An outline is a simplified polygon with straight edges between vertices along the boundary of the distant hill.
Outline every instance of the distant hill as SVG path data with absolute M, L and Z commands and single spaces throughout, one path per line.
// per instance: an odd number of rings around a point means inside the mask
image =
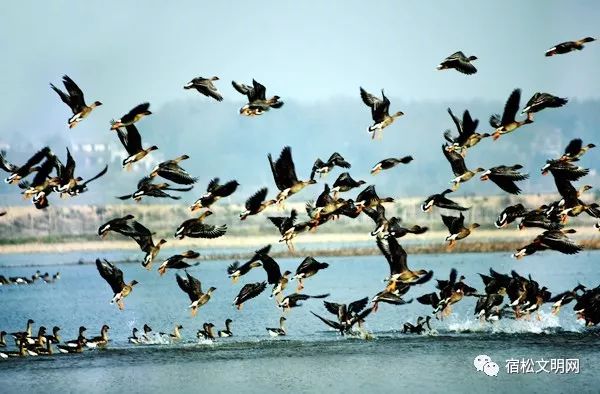
M 152 153 L 145 167 L 127 174 L 121 167 L 122 150 L 115 135 L 106 128 L 84 132 L 74 131 L 44 136 L 36 140 L 11 133 L 1 133 L 0 144 L 9 148 L 8 159 L 20 163 L 35 150 L 48 143 L 59 156 L 65 157 L 65 146 L 93 144 L 103 145 L 102 149 L 73 152 L 78 163 L 77 172 L 85 178 L 94 175 L 106 162 L 110 162 L 109 174 L 90 186 L 90 192 L 77 198 L 77 204 L 105 204 L 118 202 L 113 197 L 134 191 L 137 180 L 156 162 L 185 153 L 191 157 L 183 166 L 200 180 L 195 190 L 186 194 L 181 201 L 186 204 L 193 202 L 203 191 L 211 178 L 217 176 L 223 180 L 236 179 L 242 184 L 230 202 L 241 203 L 259 187 L 268 186 L 272 195 L 275 189 L 266 158 L 267 152 L 277 156 L 284 145 L 291 145 L 298 176 L 304 178 L 309 176 L 312 164 L 317 157 L 325 159 L 334 151 L 340 152 L 352 165 L 350 172 L 353 177 L 376 184 L 379 193 L 399 197 L 424 196 L 448 188 L 452 173 L 441 152 L 444 130 L 454 126 L 446 111 L 449 105 L 457 116 L 466 108 L 479 120 L 479 132 L 491 131 L 488 122 L 490 114 L 503 111 L 504 102 L 468 101 L 460 103 L 425 102 L 405 102 L 392 98 L 391 111 L 402 110 L 407 114 L 386 130 L 382 140 L 370 140 L 367 129 L 371 122 L 369 110 L 356 95 L 356 99 L 345 98 L 310 104 L 285 100 L 284 107 L 256 118 L 247 118 L 237 115 L 241 102 L 211 102 L 199 97 L 176 101 L 152 110 L 154 114 L 138 123 L 145 145 L 156 144 L 160 149 Z M 558 155 L 571 138 L 579 137 L 599 145 L 597 130 L 600 120 L 600 101 L 571 101 L 563 108 L 545 110 L 537 115 L 534 123 L 496 141 L 486 140 L 469 152 L 466 161 L 469 167 L 489 167 L 501 164 L 522 164 L 532 176 L 522 187 L 526 193 L 553 192 L 555 188 L 551 177 L 541 177 L 540 170 L 546 159 Z M 414 156 L 414 161 L 372 177 L 368 171 L 380 159 L 408 154 Z M 593 170 L 582 182 L 599 186 L 600 147 L 589 152 L 580 164 Z M 502 193 L 495 185 L 474 180 L 461 187 L 457 195 L 494 195 Z M 21 200 L 14 186 L 1 184 L 0 199 L 4 205 L 18 204 Z M 311 188 L 291 200 L 301 201 L 316 197 L 323 186 Z M 340 171 L 336 170 L 321 182 L 333 182 Z M 523 93 L 522 104 L 529 98 L 529 93 Z M 52 203 L 65 204 L 53 197 Z

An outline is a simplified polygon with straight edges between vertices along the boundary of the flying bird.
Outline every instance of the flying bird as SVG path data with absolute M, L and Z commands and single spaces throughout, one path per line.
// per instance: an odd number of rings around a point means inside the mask
M 73 116 L 68 119 L 68 124 L 70 129 L 74 127 L 91 113 L 94 108 L 102 105 L 101 101 L 95 101 L 89 107 L 85 102 L 83 92 L 71 78 L 64 74 L 63 79 L 63 84 L 67 91 L 66 93 L 59 89 L 51 83 L 50 86 L 59 96 L 63 102 L 69 106 L 72 111 Z
M 220 184 L 220 179 L 217 177 L 212 179 L 209 183 L 207 187 L 207 192 L 194 202 L 194 204 L 189 208 L 193 211 L 203 208 L 209 208 L 220 199 L 223 198 L 228 197 L 236 191 L 239 184 L 236 180 L 229 181 L 223 184 Z
M 455 245 L 457 241 L 465 238 L 470 235 L 472 231 L 481 226 L 477 223 L 473 223 L 467 227 L 465 227 L 464 222 L 464 216 L 461 211 L 459 217 L 441 215 L 443 223 L 448 229 L 450 234 L 445 240 L 449 242 L 448 249 L 451 250 Z
M 280 99 L 280 97 L 275 95 L 268 99 L 266 97 L 266 87 L 253 79 L 252 86 L 250 86 L 232 81 L 233 87 L 241 94 L 247 96 L 248 103 L 241 107 L 239 111 L 241 115 L 248 116 L 257 116 L 261 115 L 272 108 L 279 109 L 285 104 Z
M 508 193 L 517 195 L 520 194 L 521 190 L 514 182 L 528 179 L 529 175 L 528 174 L 524 174 L 518 171 L 524 167 L 518 164 L 513 166 L 507 166 L 503 165 L 491 168 L 483 173 L 480 178 L 483 181 L 490 180 L 493 182 L 504 191 Z
M 521 113 L 523 114 L 530 113 L 535 113 L 547 108 L 556 108 L 564 106 L 568 101 L 568 99 L 564 98 L 557 97 L 547 93 L 536 92 L 530 99 Z
M 189 173 L 179 166 L 179 164 L 181 161 L 189 159 L 189 155 L 182 155 L 174 159 L 165 161 L 158 164 L 150 173 L 150 177 L 154 177 L 159 176 L 166 179 L 176 183 L 181 184 L 187 185 L 195 183 L 197 180 L 197 178 L 192 177 Z
M 451 189 L 447 189 L 439 194 L 434 194 L 428 197 L 421 205 L 421 209 L 423 212 L 427 212 L 431 211 L 434 206 L 441 208 L 453 210 L 465 211 L 471 208 L 464 207 L 453 201 L 447 198 L 446 195 L 453 192 Z
M 144 117 L 153 114 L 149 109 L 150 104 L 146 102 L 138 105 L 132 109 L 126 114 L 119 119 L 115 121 L 111 122 L 111 130 L 115 130 L 119 128 L 132 125 L 136 122 L 140 120 Z
M 278 194 L 276 198 L 277 204 L 282 204 L 284 200 L 304 189 L 308 185 L 317 183 L 314 179 L 304 180 L 305 181 L 298 180 L 296 173 L 291 151 L 291 147 L 287 146 L 282 149 L 282 151 L 278 159 L 275 162 L 269 152 L 268 159 L 272 172 L 275 183 L 280 192 Z
M 406 156 L 399 158 L 389 158 L 382 160 L 372 167 L 371 172 L 372 175 L 376 175 L 383 170 L 387 170 L 392 168 L 400 164 L 408 164 L 413 160 L 413 156 Z
M 223 100 L 223 97 L 216 87 L 213 82 L 219 80 L 218 76 L 214 76 L 210 78 L 197 77 L 193 79 L 188 83 L 184 85 L 184 89 L 196 89 L 197 91 L 205 96 L 210 97 L 220 102 Z
M 186 269 L 198 264 L 200 263 L 196 263 L 192 265 L 185 262 L 184 259 L 195 259 L 199 257 L 200 253 L 190 250 L 169 257 L 159 266 L 158 271 L 161 276 L 165 274 L 168 269 Z
M 206 293 L 202 292 L 201 282 L 196 278 L 191 275 L 186 271 L 186 278 L 184 278 L 178 274 L 176 274 L 176 280 L 180 288 L 189 296 L 191 303 L 188 308 L 190 308 L 192 317 L 196 316 L 198 309 L 207 303 L 210 299 L 213 292 L 217 289 L 214 287 L 210 287 Z
M 520 121 L 514 120 L 518 111 L 520 103 L 521 91 L 520 89 L 515 89 L 509 97 L 505 105 L 502 117 L 498 114 L 491 115 L 489 123 L 495 129 L 492 135 L 493 140 L 498 140 L 500 136 L 514 131 L 518 128 L 526 124 L 533 123 L 533 112 L 527 112 L 524 120 Z
M 449 150 L 447 143 L 442 146 L 442 151 L 448 162 L 449 162 L 455 177 L 451 182 L 453 185 L 453 190 L 457 190 L 461 183 L 467 182 L 474 177 L 478 173 L 486 170 L 480 167 L 472 171 L 467 169 L 464 159 L 462 155 L 457 152 L 453 150 Z
M 344 159 L 338 152 L 334 152 L 325 163 L 319 158 L 317 158 L 313 165 L 311 172 L 310 178 L 312 181 L 317 173 L 321 177 L 327 174 L 336 166 L 343 168 L 351 168 L 351 164 Z
M 382 88 L 382 100 L 364 90 L 361 86 L 360 91 L 361 98 L 365 105 L 371 108 L 371 112 L 374 123 L 368 130 L 372 135 L 372 139 L 374 139 L 377 131 L 381 131 L 385 128 L 392 124 L 395 120 L 397 118 L 404 115 L 403 111 L 399 111 L 391 115 L 389 113 L 390 101 L 385 95 Z
M 458 51 L 444 59 L 437 67 L 438 70 L 450 69 L 454 69 L 464 74 L 469 75 L 476 73 L 477 69 L 473 65 L 471 62 L 478 59 L 476 56 L 472 56 L 466 57 L 462 51 Z
M 249 300 L 256 297 L 264 291 L 266 287 L 267 282 L 263 281 L 264 282 L 259 282 L 247 284 L 243 287 L 235 298 L 233 304 L 238 310 L 242 309 L 244 303 Z
M 124 126 L 124 128 L 120 127 L 112 128 L 112 130 L 116 130 L 118 137 L 129 156 L 123 160 L 122 165 L 128 170 L 130 169 L 132 164 L 141 160 L 151 152 L 159 148 L 155 145 L 151 146 L 148 148 L 144 149 L 142 145 L 141 137 L 137 128 L 137 127 L 131 123 Z
M 545 56 L 548 57 L 553 56 L 559 54 L 565 54 L 577 50 L 581 50 L 584 48 L 584 44 L 595 41 L 596 39 L 592 37 L 586 37 L 579 40 L 563 42 L 551 48 L 545 52 Z
M 123 300 L 130 294 L 134 286 L 139 283 L 135 280 L 133 280 L 127 284 L 124 282 L 123 273 L 120 269 L 106 260 L 102 261 L 100 259 L 96 259 L 96 266 L 101 276 L 110 286 L 113 291 L 114 295 L 110 303 L 117 303 L 118 308 L 123 311 L 124 305 Z
M 274 199 L 266 200 L 268 189 L 266 188 L 261 188 L 255 193 L 246 200 L 245 205 L 245 210 L 240 215 L 240 220 L 245 220 L 248 216 L 257 214 L 261 212 L 271 205 L 275 204 L 277 202 Z
M 227 226 L 225 225 L 218 226 L 205 224 L 203 219 L 213 214 L 212 211 L 207 210 L 201 214 L 198 218 L 189 219 L 183 222 L 177 229 L 175 233 L 175 237 L 181 239 L 185 237 L 196 238 L 205 238 L 209 239 L 221 237 L 227 232 Z
M 5 180 L 6 183 L 12 184 L 17 183 L 32 173 L 40 169 L 35 165 L 46 159 L 51 159 L 51 152 L 49 147 L 45 147 L 37 152 L 26 161 L 26 163 L 20 166 L 15 165 L 7 161 L 5 157 L 6 153 L 5 151 L 0 151 L 0 168 L 9 173 L 10 174 Z

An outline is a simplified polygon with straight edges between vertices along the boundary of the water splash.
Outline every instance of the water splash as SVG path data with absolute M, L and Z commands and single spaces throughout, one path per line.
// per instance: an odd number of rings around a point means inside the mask
M 561 324 L 559 317 L 549 312 L 541 311 L 539 315 L 534 313 L 528 318 L 524 317 L 520 319 L 503 318 L 495 322 L 488 322 L 480 321 L 471 317 L 466 317 L 457 315 L 453 315 L 440 323 L 440 330 L 457 333 L 461 333 L 476 332 L 498 334 L 496 333 L 509 334 L 529 333 L 538 334 L 549 334 L 559 332 L 581 332 L 583 326 L 574 324 L 565 326 Z

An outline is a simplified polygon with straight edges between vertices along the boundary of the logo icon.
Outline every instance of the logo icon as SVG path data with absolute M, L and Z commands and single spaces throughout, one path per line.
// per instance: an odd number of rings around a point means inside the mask
M 482 372 L 489 376 L 497 376 L 499 371 L 499 367 L 497 363 L 493 362 L 489 356 L 485 355 L 478 355 L 474 360 L 473 364 L 478 372 Z

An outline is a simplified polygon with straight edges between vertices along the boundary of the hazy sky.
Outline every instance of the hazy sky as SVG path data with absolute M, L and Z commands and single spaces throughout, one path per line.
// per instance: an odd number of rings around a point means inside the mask
M 150 101 L 154 108 L 190 93 L 182 90 L 182 85 L 195 76 L 220 75 L 220 89 L 229 101 L 243 99 L 230 86 L 231 79 L 249 82 L 253 77 L 265 83 L 269 92 L 302 101 L 320 101 L 342 96 L 358 96 L 358 85 L 376 91 L 385 86 L 388 95 L 406 100 L 446 100 L 480 98 L 504 100 L 512 88 L 518 86 L 527 91 L 543 90 L 571 98 L 599 98 L 600 74 L 600 42 L 591 43 L 583 52 L 550 58 L 544 58 L 544 51 L 558 42 L 598 34 L 600 3 L 596 1 L 510 1 L 385 1 L 232 1 L 206 2 L 194 0 L 173 2 L 157 1 L 29 1 L 5 2 L 0 18 L 2 65 L 0 107 L 0 137 L 35 125 L 41 129 L 50 122 L 68 117 L 67 109 L 47 86 L 49 82 L 60 83 L 61 75 L 68 74 L 83 88 L 88 101 L 98 99 L 104 102 L 103 117 L 120 115 L 139 102 Z M 477 55 L 479 73 L 470 77 L 451 71 L 436 71 L 435 67 L 442 59 L 457 50 Z

